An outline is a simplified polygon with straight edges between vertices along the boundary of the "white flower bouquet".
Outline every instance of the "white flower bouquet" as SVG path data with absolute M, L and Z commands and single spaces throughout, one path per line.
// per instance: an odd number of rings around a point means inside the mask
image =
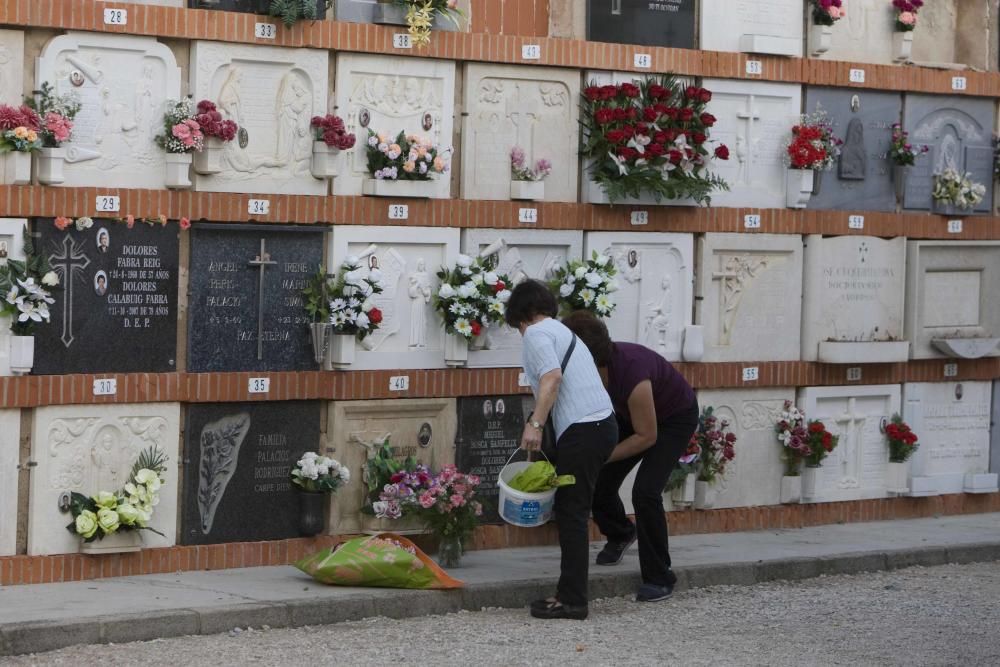
M 328 287 L 330 299 L 329 304 L 329 320 L 335 333 L 340 334 L 355 334 L 359 342 L 378 329 L 383 317 L 381 310 L 375 307 L 371 297 L 383 292 L 381 272 L 378 268 L 365 268 L 358 257 L 352 255 L 347 258 Z
M 492 322 L 502 323 L 511 293 L 508 287 L 512 284 L 509 277 L 488 269 L 481 258 L 473 258 L 467 255 L 460 255 L 455 265 L 449 269 L 444 267 L 436 274 L 442 283 L 433 300 L 434 306 L 443 319 L 447 333 L 461 336 L 470 339 L 481 334 L 484 328 Z
M 960 174 L 953 169 L 947 169 L 939 174 L 935 174 L 932 195 L 934 201 L 942 205 L 950 205 L 965 210 L 972 209 L 982 201 L 986 193 L 985 186 L 972 180 L 971 173 Z
M 320 455 L 315 452 L 306 452 L 296 465 L 291 472 L 291 482 L 307 492 L 332 493 L 350 481 L 350 472 L 348 468 L 334 459 Z
M 618 289 L 618 285 L 614 278 L 617 271 L 610 257 L 593 251 L 591 258 L 583 261 L 573 260 L 555 271 L 554 278 L 548 285 L 556 293 L 560 306 L 560 313 L 567 314 L 576 310 L 587 310 L 600 317 L 606 317 L 611 315 L 616 305 L 610 295 Z
M 15 335 L 31 335 L 36 324 L 50 321 L 49 306 L 55 302 L 49 289 L 57 286 L 60 281 L 56 272 L 52 271 L 45 256 L 35 253 L 33 240 L 26 226 L 24 230 L 24 246 L 25 260 L 8 259 L 5 265 L 0 266 L 0 314 L 11 315 L 11 332 Z

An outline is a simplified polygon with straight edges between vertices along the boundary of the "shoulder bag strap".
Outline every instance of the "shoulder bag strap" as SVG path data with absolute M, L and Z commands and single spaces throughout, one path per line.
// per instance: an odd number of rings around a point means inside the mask
M 575 347 L 577 338 L 575 334 L 574 334 L 570 344 L 561 364 L 561 372 L 564 374 L 566 370 L 568 363 L 573 352 Z

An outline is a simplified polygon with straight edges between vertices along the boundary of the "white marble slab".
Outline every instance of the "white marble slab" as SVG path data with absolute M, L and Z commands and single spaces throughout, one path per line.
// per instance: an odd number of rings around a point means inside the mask
M 805 3 L 795 0 L 702 0 L 700 8 L 700 48 L 705 50 L 766 53 L 789 56 L 802 56 L 802 47 Z
M 17 30 L 0 30 L 0 104 L 19 105 L 23 99 L 24 51 L 24 32 Z
M 0 410 L 0 501 L 7 510 L 0 512 L 0 556 L 13 555 L 16 551 L 16 537 L 18 517 L 21 513 L 18 497 L 18 472 L 20 437 L 20 410 L 15 409 Z

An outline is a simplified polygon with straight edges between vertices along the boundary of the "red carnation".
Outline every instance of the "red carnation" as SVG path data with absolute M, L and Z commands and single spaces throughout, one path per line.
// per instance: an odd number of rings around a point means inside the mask
M 653 140 L 658 143 L 663 144 L 668 140 L 666 132 L 661 131 L 654 134 Z
M 381 323 L 383 319 L 383 315 L 380 309 L 376 308 L 372 308 L 367 314 L 370 322 L 377 325 Z
M 620 85 L 620 89 L 621 93 L 627 97 L 632 98 L 636 98 L 640 96 L 641 92 L 638 86 L 630 83 L 624 83 Z
M 669 93 L 666 88 L 657 84 L 652 84 L 648 89 L 648 94 L 650 98 L 656 100 L 665 98 Z
M 678 150 L 675 149 L 670 151 L 668 155 L 670 161 L 674 164 L 679 164 L 684 157 L 684 155 Z
M 623 143 L 626 138 L 625 132 L 621 130 L 612 130 L 607 132 L 605 136 L 608 142 L 614 144 Z
M 635 121 L 638 117 L 638 112 L 636 108 L 630 107 L 627 111 L 627 119 Z
M 728 147 L 724 145 L 719 145 L 715 150 L 715 157 L 721 160 L 729 160 L 730 154 Z
M 618 91 L 615 85 L 607 85 L 600 88 L 600 95 L 601 99 L 606 100 L 610 100 L 615 98 Z
M 622 108 L 616 108 L 611 111 L 614 120 L 623 121 L 627 119 L 628 113 L 626 109 Z

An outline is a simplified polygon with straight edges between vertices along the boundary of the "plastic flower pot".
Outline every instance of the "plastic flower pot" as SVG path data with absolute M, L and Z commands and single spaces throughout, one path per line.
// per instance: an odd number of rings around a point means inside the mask
M 136 552 L 141 551 L 142 543 L 140 531 L 119 531 L 90 542 L 81 542 L 80 553 L 88 555 L 94 555 Z
M 898 495 L 903 495 L 909 492 L 908 482 L 909 462 L 895 462 L 891 461 L 887 464 L 886 475 L 886 488 L 888 493 Z
M 696 475 L 692 473 L 687 475 L 683 484 L 671 491 L 671 501 L 673 505 L 680 507 L 687 507 L 694 503 L 695 495 L 695 489 Z
M 306 537 L 312 537 L 324 531 L 326 527 L 326 510 L 328 497 L 328 493 L 304 491 L 300 489 L 298 494 L 300 503 L 299 526 L 299 533 Z
M 444 355 L 446 365 L 450 367 L 464 367 L 468 361 L 469 341 L 463 336 L 452 334 L 446 334 Z
M 786 172 L 786 207 L 796 209 L 805 209 L 812 195 L 814 178 L 815 171 L 808 169 L 788 169 Z
M 817 465 L 807 465 L 802 469 L 801 480 L 801 496 L 803 501 L 814 500 L 817 494 L 817 484 L 819 472 L 821 466 Z
M 225 145 L 218 137 L 206 137 L 202 151 L 194 153 L 193 160 L 194 169 L 198 174 L 209 175 L 220 173 L 222 170 L 222 156 L 224 151 Z
M 694 507 L 697 509 L 710 509 L 714 507 L 717 496 L 717 492 L 712 483 L 699 480 L 695 482 Z
M 64 172 L 66 149 L 60 148 L 42 148 L 39 153 L 35 162 L 36 173 L 38 182 L 44 185 L 54 185 L 63 183 L 65 179 Z
M 341 153 L 340 149 L 328 145 L 323 141 L 313 141 L 313 147 L 311 165 L 311 172 L 313 176 L 318 179 L 322 179 L 333 178 L 339 175 L 342 161 Z
M 178 153 L 166 153 L 166 175 L 165 184 L 168 189 L 189 189 L 192 185 L 190 178 L 190 168 L 192 164 L 192 155 L 188 153 L 176 154 Z
M 780 502 L 783 504 L 796 504 L 801 501 L 802 493 L 802 477 L 799 475 L 792 476 L 786 475 L 782 477 L 781 484 Z
M 9 365 L 12 373 L 17 374 L 29 374 L 33 366 L 34 348 L 35 336 L 17 335 L 11 335 L 9 338 Z
M 355 357 L 355 346 L 356 338 L 354 334 L 333 333 L 330 337 L 327 358 L 329 362 L 329 367 L 333 369 L 341 370 L 349 368 L 353 364 Z
M 513 200 L 521 200 L 544 201 L 545 192 L 544 181 L 531 181 L 511 180 L 510 187 L 510 198 Z
M 905 62 L 910 60 L 912 52 L 912 48 L 914 37 L 913 31 L 902 32 L 898 31 L 893 33 L 893 60 L 896 62 Z
M 29 184 L 31 180 L 32 157 L 30 153 L 17 151 L 11 151 L 0 156 L 0 176 L 2 176 L 0 184 L 9 185 L 22 185 Z
M 808 42 L 810 55 L 814 57 L 824 54 L 831 48 L 832 44 L 833 26 L 821 25 L 812 25 L 809 33 Z

